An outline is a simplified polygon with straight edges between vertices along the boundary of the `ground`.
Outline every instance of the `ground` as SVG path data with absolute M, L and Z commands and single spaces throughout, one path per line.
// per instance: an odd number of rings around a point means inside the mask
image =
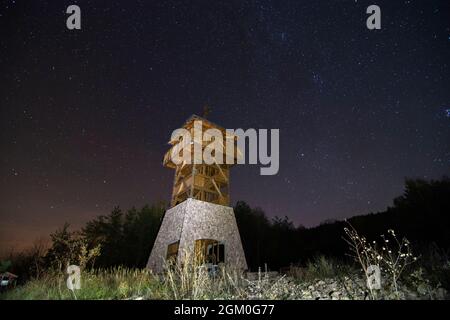
M 389 279 L 383 278 L 382 289 L 370 292 L 360 270 L 348 267 L 342 267 L 331 269 L 310 266 L 309 268 L 293 268 L 290 273 L 282 275 L 275 273 L 260 272 L 243 274 L 231 269 L 213 277 L 200 268 L 194 269 L 190 267 L 175 268 L 163 275 L 154 275 L 148 269 L 134 270 L 119 268 L 106 270 L 82 271 L 81 289 L 73 292 L 67 289 L 66 282 L 66 276 L 61 272 L 49 273 L 37 279 L 29 281 L 25 284 L 0 295 L 0 299 L 133 299 L 138 300 L 155 299 L 268 299 L 349 300 L 380 299 L 450 299 L 447 291 L 439 285 L 433 285 L 418 272 L 413 273 L 413 278 L 408 277 L 408 281 L 401 281 L 397 283 L 398 291 L 394 290 Z

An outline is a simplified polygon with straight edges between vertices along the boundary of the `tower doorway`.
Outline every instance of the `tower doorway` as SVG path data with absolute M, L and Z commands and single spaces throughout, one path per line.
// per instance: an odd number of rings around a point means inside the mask
M 224 244 L 216 240 L 212 239 L 196 239 L 195 242 L 195 256 L 198 263 L 202 263 L 208 264 L 217 265 L 221 263 L 225 263 L 225 248 Z

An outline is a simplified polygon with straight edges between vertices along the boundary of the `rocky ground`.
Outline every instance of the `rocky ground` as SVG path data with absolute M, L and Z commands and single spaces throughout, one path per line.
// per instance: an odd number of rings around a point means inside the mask
M 309 281 L 300 281 L 284 276 L 276 278 L 275 277 L 258 280 L 249 280 L 248 285 L 249 299 L 295 299 L 318 300 L 355 300 L 378 299 L 399 299 L 403 300 L 434 299 L 448 299 L 450 298 L 446 290 L 442 288 L 433 288 L 428 285 L 420 285 L 415 288 L 408 288 L 400 283 L 398 285 L 398 293 L 388 285 L 384 284 L 381 290 L 373 290 L 372 293 L 367 289 L 366 282 L 362 278 L 354 276 L 345 276 L 341 278 L 333 278 Z

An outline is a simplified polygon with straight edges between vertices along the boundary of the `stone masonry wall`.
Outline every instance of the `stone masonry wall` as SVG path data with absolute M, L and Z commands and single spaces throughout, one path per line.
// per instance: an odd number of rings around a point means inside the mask
M 147 267 L 157 273 L 162 272 L 167 251 L 167 245 L 180 240 L 178 257 L 178 261 L 182 261 L 184 252 L 192 253 L 194 249 L 195 240 L 200 239 L 214 239 L 225 244 L 225 262 L 243 270 L 247 268 L 245 257 L 233 210 L 232 208 L 198 200 L 189 198 L 166 212 L 160 229 L 148 262 Z

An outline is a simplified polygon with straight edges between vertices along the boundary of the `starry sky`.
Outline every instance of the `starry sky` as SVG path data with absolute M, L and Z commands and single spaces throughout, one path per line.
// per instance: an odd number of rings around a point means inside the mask
M 115 205 L 127 208 L 170 199 L 173 171 L 161 166 L 171 132 L 193 113 L 201 114 L 204 104 L 211 106 L 209 119 L 227 128 L 280 128 L 280 170 L 276 176 L 260 176 L 258 165 L 234 166 L 231 175 L 231 201 L 245 200 L 252 206 L 259 206 L 270 216 L 287 216 L 297 224 L 313 226 L 323 221 L 383 210 L 402 192 L 405 177 L 438 178 L 450 171 L 450 1 L 334 1 L 322 0 L 172 1 L 103 0 L 87 1 L 4 1 L 0 2 L 0 249 L 23 248 L 39 237 L 47 235 L 67 221 L 77 228 L 98 215 L 109 213 Z M 71 31 L 66 28 L 66 7 L 75 3 L 81 7 L 82 29 Z M 382 15 L 381 30 L 368 30 L 366 8 L 372 4 L 380 5 Z

